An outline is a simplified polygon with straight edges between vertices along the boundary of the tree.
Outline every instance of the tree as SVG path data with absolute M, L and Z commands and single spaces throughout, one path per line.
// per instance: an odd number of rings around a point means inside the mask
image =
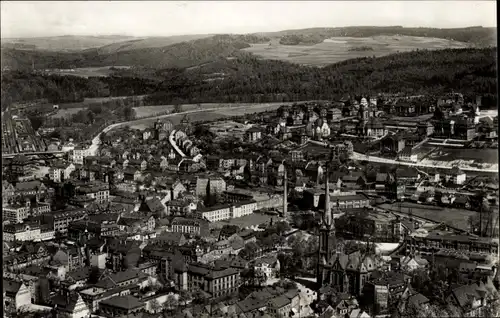
M 172 113 L 179 113 L 183 112 L 183 106 L 181 104 L 177 103 L 173 105 L 175 106 L 174 107 Z
M 238 226 L 234 225 L 229 225 L 227 224 L 222 227 L 222 228 L 219 235 L 222 237 L 229 237 L 236 233 L 238 233 L 240 229 Z
M 157 299 L 152 299 L 150 302 L 150 309 L 153 313 L 157 313 L 162 311 L 163 309 L 161 305 L 158 301 Z M 168 300 L 168 297 L 167 298 Z
M 28 118 L 34 131 L 36 131 L 42 126 L 44 122 L 44 118 L 41 116 L 28 116 Z
M 164 302 L 163 306 L 166 311 L 174 311 L 177 306 L 178 306 L 178 302 L 176 298 L 173 294 L 169 294 L 166 299 L 165 304 Z
M 179 298 L 178 302 L 182 305 L 180 306 L 186 306 L 187 304 L 187 302 L 192 301 L 193 297 L 193 295 L 187 290 L 181 289 L 179 292 Z
M 280 221 L 276 223 L 275 227 L 278 235 L 280 235 L 280 236 L 287 232 L 291 230 L 291 228 L 287 221 Z

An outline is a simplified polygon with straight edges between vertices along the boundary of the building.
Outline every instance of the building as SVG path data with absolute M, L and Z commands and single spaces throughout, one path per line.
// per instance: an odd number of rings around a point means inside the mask
M 99 204 L 104 203 L 109 201 L 110 192 L 109 189 L 109 184 L 104 182 L 95 181 L 95 182 L 77 187 L 76 190 L 77 194 L 83 195 L 90 199 L 95 200 L 95 202 Z
M 256 260 L 254 264 L 254 269 L 255 273 L 259 273 L 264 276 L 266 280 L 273 278 L 279 277 L 280 269 L 280 264 L 279 260 L 275 257 L 273 256 L 269 256 L 271 257 L 263 257 Z
M 137 298 L 130 295 L 126 295 L 122 296 L 117 296 L 109 298 L 99 302 L 99 308 L 101 313 L 106 317 L 125 317 L 139 312 L 145 308 L 145 303 L 141 301 Z
M 454 167 L 450 170 L 446 171 L 445 178 L 446 182 L 448 182 L 452 183 L 456 185 L 461 185 L 465 183 L 466 179 L 466 174 L 462 170 L 457 167 Z
M 11 314 L 16 314 L 22 307 L 31 305 L 31 294 L 28 288 L 24 283 L 6 279 L 3 279 L 3 302 L 4 312 Z
M 406 162 L 411 162 L 415 163 L 418 162 L 418 153 L 411 147 L 405 147 L 398 155 L 398 160 Z
M 62 182 L 69 179 L 72 172 L 76 169 L 73 163 L 65 164 L 67 163 L 58 162 L 53 165 L 49 171 L 49 179 L 57 183 Z
M 224 204 L 222 205 L 218 205 L 210 207 L 202 207 L 198 209 L 198 211 L 202 217 L 203 218 L 211 222 L 215 222 L 230 219 L 232 215 L 231 211 L 232 205 L 228 204 Z
M 22 223 L 24 219 L 28 218 L 31 209 L 29 203 L 24 204 L 26 205 L 17 204 L 7 205 L 2 208 L 3 220 L 8 221 L 14 223 Z
M 246 131 L 245 134 L 246 140 L 250 142 L 254 142 L 260 140 L 262 137 L 262 132 L 260 128 L 254 126 Z
M 90 153 L 90 147 L 88 147 L 84 145 L 81 145 L 76 147 L 73 150 L 73 155 L 72 160 L 73 158 L 73 163 L 78 164 L 83 164 L 84 162 L 84 158 L 93 154 Z
M 79 208 L 80 209 L 65 210 L 59 211 L 55 211 L 42 215 L 42 221 L 46 224 L 51 225 L 54 231 L 66 235 L 68 231 L 69 224 L 75 221 L 82 220 L 88 215 L 85 209 Z
M 3 238 L 4 242 L 21 241 L 37 241 L 41 240 L 41 229 L 39 225 L 33 224 L 23 224 L 17 223 L 19 224 L 5 225 L 3 229 Z
M 204 237 L 208 236 L 209 232 L 209 228 L 208 223 L 205 219 L 197 219 L 191 218 L 177 217 L 172 220 L 171 225 L 171 231 L 173 232 L 194 235 Z
M 213 267 L 199 263 L 193 263 L 188 266 L 187 273 L 188 286 L 190 290 L 197 287 L 210 294 L 214 298 L 218 298 L 233 295 L 238 292 L 240 284 L 240 271 L 234 268 Z
M 414 234 L 406 238 L 407 252 L 415 251 L 419 252 L 423 255 L 432 255 L 433 252 L 437 252 L 443 249 L 451 251 L 466 253 L 473 253 L 489 255 L 498 255 L 498 243 L 490 238 L 480 237 L 468 235 L 441 234 L 432 232 L 424 236 Z

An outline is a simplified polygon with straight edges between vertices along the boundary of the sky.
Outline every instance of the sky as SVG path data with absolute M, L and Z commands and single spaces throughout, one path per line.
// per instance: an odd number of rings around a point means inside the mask
M 401 25 L 407 27 L 427 27 L 448 28 L 473 26 L 496 27 L 496 1 L 485 1 L 164 1 L 73 1 L 1 1 L 1 38 L 54 36 L 67 35 L 92 35 L 165 36 L 191 34 L 237 33 L 265 32 L 316 27 L 373 26 Z

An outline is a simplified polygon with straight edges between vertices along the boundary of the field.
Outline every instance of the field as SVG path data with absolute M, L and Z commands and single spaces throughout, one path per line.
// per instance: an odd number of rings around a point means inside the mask
M 68 70 L 55 70 L 57 69 L 46 70 L 46 73 L 53 75 L 60 75 L 64 76 L 65 75 L 83 77 L 87 78 L 90 77 L 106 77 L 110 75 L 113 71 L 109 69 L 113 66 L 106 66 L 104 67 L 94 67 L 76 68 Z M 116 68 L 127 68 L 129 67 L 123 66 L 114 66 Z
M 59 108 L 61 109 L 78 108 L 85 108 L 93 104 L 105 102 L 113 100 L 117 100 L 130 98 L 134 98 L 141 99 L 145 97 L 144 95 L 139 95 L 137 96 L 128 96 L 108 97 L 86 98 L 82 102 L 68 103 L 63 103 L 59 104 Z
M 426 218 L 439 223 L 442 222 L 464 230 L 469 230 L 468 217 L 477 215 L 477 212 L 468 210 L 448 208 L 439 209 L 439 207 L 431 206 L 427 207 L 419 204 L 406 202 L 401 204 L 401 210 L 398 203 L 390 204 L 383 204 L 378 207 L 385 209 L 390 209 L 396 211 L 400 211 L 403 213 L 408 213 L 411 207 L 411 211 L 414 216 Z
M 75 108 L 59 109 L 55 114 L 50 116 L 50 117 L 55 118 L 62 118 L 64 117 L 69 118 L 73 115 L 77 113 L 81 110 L 85 110 L 87 108 L 83 107 L 79 107 L 81 108 Z
M 468 210 L 451 208 L 444 208 L 433 206 L 425 206 L 415 203 L 405 202 L 401 204 L 401 210 L 398 203 L 390 204 L 383 204 L 378 207 L 385 209 L 391 209 L 395 211 L 400 211 L 404 213 L 408 213 L 411 207 L 411 211 L 414 216 L 418 217 L 418 216 L 432 220 L 436 222 L 441 222 L 463 230 L 470 230 L 468 220 L 470 216 L 478 217 L 478 212 Z M 494 213 L 497 219 L 492 222 L 496 225 L 498 231 L 499 219 L 499 213 Z
M 443 161 L 463 160 L 468 161 L 472 160 L 477 161 L 481 161 L 485 163 L 498 164 L 498 149 L 466 149 L 444 148 L 437 148 L 434 152 L 427 156 L 427 159 Z
M 268 223 L 273 219 L 273 222 L 277 222 L 281 219 L 277 216 L 273 216 L 257 213 L 253 213 L 253 214 L 242 217 L 224 221 L 213 222 L 209 224 L 211 228 L 221 228 L 225 225 L 236 225 L 241 228 L 251 227 L 252 226 L 257 226 L 261 224 Z
M 189 119 L 193 122 L 200 121 L 212 121 L 228 117 L 275 110 L 281 106 L 292 103 L 276 103 L 254 104 L 212 104 L 209 103 L 200 105 L 202 109 L 213 108 L 219 107 L 221 109 L 208 111 L 192 113 L 188 114 Z M 147 106 L 134 108 L 138 117 L 163 113 L 173 108 L 173 105 L 163 105 L 161 106 Z M 145 118 L 133 122 L 127 125 L 134 129 L 144 129 L 151 127 L 156 118 Z M 169 116 L 168 119 L 176 126 L 184 116 L 184 114 Z M 182 105 L 184 111 L 195 110 L 199 107 L 196 105 L 191 104 L 187 105 Z
M 314 45 L 296 45 L 290 46 L 284 45 L 274 42 L 263 44 L 254 44 L 249 48 L 243 50 L 253 53 L 265 59 L 273 59 L 314 66 L 324 66 L 328 64 L 335 63 L 349 59 L 363 57 L 370 57 L 374 56 L 378 57 L 395 53 L 410 51 L 418 49 L 430 49 L 461 48 L 468 47 L 468 43 L 435 38 L 403 36 L 377 36 L 363 38 L 339 37 L 328 39 L 321 43 Z M 354 51 L 352 50 L 361 47 L 369 47 L 373 50 L 361 51 Z

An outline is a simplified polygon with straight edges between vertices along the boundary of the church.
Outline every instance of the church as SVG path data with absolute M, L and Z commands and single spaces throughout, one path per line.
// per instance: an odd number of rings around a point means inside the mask
M 317 280 L 318 289 L 328 285 L 341 293 L 349 293 L 356 296 L 362 293 L 364 285 L 370 279 L 372 275 L 382 264 L 372 255 L 358 251 L 350 254 L 345 254 L 343 250 L 342 244 L 337 244 L 335 234 L 335 226 L 330 201 L 328 161 L 325 171 L 325 207 L 320 229 L 320 233 L 318 255 Z

